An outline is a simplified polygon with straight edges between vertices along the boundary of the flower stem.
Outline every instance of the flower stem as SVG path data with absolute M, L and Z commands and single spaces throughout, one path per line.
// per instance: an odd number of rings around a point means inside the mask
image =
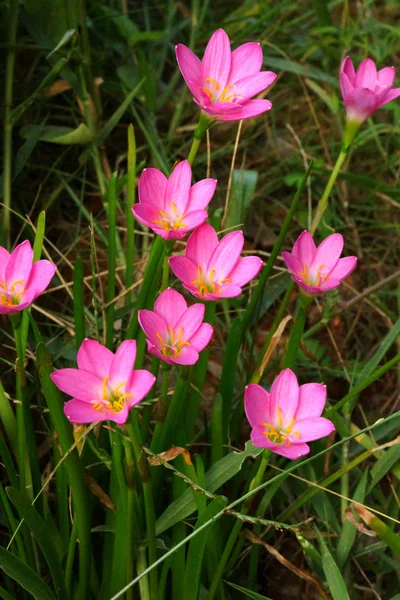
M 300 305 L 298 308 L 296 319 L 290 334 L 288 346 L 286 354 L 283 365 L 284 369 L 288 368 L 293 369 L 296 361 L 298 350 L 304 330 L 305 323 L 306 319 L 306 311 L 304 307 Z
M 214 122 L 215 121 L 207 117 L 206 113 L 201 112 L 198 124 L 194 133 L 194 137 L 192 143 L 187 160 L 191 166 L 192 166 L 198 150 L 201 141 L 206 131 L 211 127 Z
M 171 255 L 174 242 L 173 240 L 169 241 L 165 241 L 164 245 L 164 249 L 163 268 L 162 279 L 161 292 L 167 289 L 168 286 L 170 269 L 169 264 L 169 258 Z
M 311 229 L 311 234 L 313 235 L 317 229 L 319 225 L 323 215 L 327 207 L 330 194 L 337 178 L 341 168 L 347 156 L 347 149 L 342 149 L 339 155 L 335 165 L 332 171 L 325 189 L 321 198 L 317 206 L 315 214 L 312 222 Z
M 126 527 L 127 552 L 126 565 L 126 582 L 128 583 L 134 578 L 134 529 L 135 501 L 134 474 L 134 463 L 132 453 L 132 448 L 128 441 L 124 441 L 126 472 L 127 494 Z M 126 600 L 133 600 L 133 588 L 130 588 L 126 594 Z

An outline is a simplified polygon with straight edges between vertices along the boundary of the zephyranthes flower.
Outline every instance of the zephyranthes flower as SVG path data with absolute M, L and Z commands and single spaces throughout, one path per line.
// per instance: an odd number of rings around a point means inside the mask
M 310 449 L 306 442 L 312 441 L 329 435 L 335 428 L 332 422 L 321 416 L 326 400 L 326 386 L 316 383 L 310 383 L 299 386 L 295 375 L 289 368 L 280 373 L 272 385 L 270 393 L 258 384 L 251 384 L 246 387 L 244 400 L 246 415 L 252 427 L 251 438 L 254 445 L 265 448 L 290 459 L 296 459 L 309 453 Z
M 394 67 L 386 67 L 378 71 L 373 60 L 369 59 L 363 60 L 355 73 L 351 59 L 346 56 L 342 64 L 340 72 L 340 85 L 347 112 L 348 120 L 361 123 L 370 116 L 378 109 L 392 100 L 400 96 L 400 88 L 393 89 L 393 83 L 395 75 L 395 71 Z
M 276 74 L 269 71 L 261 71 L 263 56 L 260 44 L 252 42 L 241 45 L 235 50 L 231 52 L 229 36 L 220 28 L 213 34 L 208 43 L 202 61 L 187 47 L 182 44 L 176 45 L 176 53 L 178 65 L 187 85 L 194 96 L 194 100 L 209 117 L 223 121 L 239 120 L 257 116 L 269 110 L 272 106 L 271 101 L 263 99 L 250 100 L 256 95 L 270 86 L 276 78 Z
M 304 231 L 295 242 L 291 253 L 283 252 L 282 257 L 294 280 L 307 294 L 319 294 L 335 288 L 354 270 L 357 264 L 357 258 L 353 256 L 340 258 L 344 243 L 342 235 L 337 233 L 330 235 L 316 248 L 312 236 L 308 231 Z
M 139 181 L 139 203 L 135 204 L 132 209 L 136 219 L 166 240 L 183 238 L 187 233 L 206 221 L 207 215 L 206 209 L 214 193 L 217 181 L 210 178 L 202 180 L 191 186 L 192 170 L 186 159 L 177 165 L 168 180 L 159 170 L 152 168 L 144 169 Z
M 148 351 L 169 364 L 191 365 L 196 363 L 199 357 L 199 353 L 207 346 L 213 333 L 213 328 L 207 323 L 203 323 L 205 308 L 204 304 L 195 304 L 188 307 L 183 295 L 169 288 L 160 294 L 154 305 L 154 311 L 140 310 L 138 316 L 140 325 L 147 337 Z
M 6 314 L 21 311 L 33 303 L 38 296 L 47 288 L 56 270 L 56 266 L 47 260 L 40 260 L 33 263 L 33 251 L 29 241 L 24 241 L 16 247 L 11 254 L 4 248 L 0 246 L 0 314 Z
M 149 372 L 145 370 L 133 370 L 136 354 L 136 342 L 132 340 L 127 340 L 122 343 L 115 354 L 95 340 L 85 339 L 79 349 L 77 356 L 78 369 L 72 368 L 67 368 L 54 371 L 51 375 L 51 379 L 60 390 L 74 398 L 64 405 L 65 416 L 73 423 L 88 423 L 109 420 L 113 421 L 120 425 L 124 424 L 128 418 L 129 411 L 141 401 L 147 395 L 154 383 L 155 377 Z
M 219 243 L 216 231 L 209 224 L 203 224 L 192 233 L 186 245 L 185 256 L 174 256 L 169 259 L 169 263 L 174 274 L 183 282 L 183 286 L 195 296 L 204 300 L 217 300 L 224 298 L 239 296 L 242 292 L 242 287 L 258 275 L 263 263 L 260 258 L 255 256 L 240 257 L 244 243 L 244 237 L 242 231 L 237 231 L 227 234 Z

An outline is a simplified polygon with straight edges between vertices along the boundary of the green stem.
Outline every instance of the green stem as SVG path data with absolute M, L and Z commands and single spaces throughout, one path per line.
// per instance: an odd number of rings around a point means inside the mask
M 170 268 L 169 265 L 169 261 L 170 253 L 167 249 L 167 245 L 165 245 L 164 255 L 163 262 L 163 268 L 162 279 L 161 292 L 162 292 L 167 289 L 168 285 Z
M 110 179 L 109 185 L 108 202 L 108 219 L 109 225 L 108 248 L 108 269 L 107 292 L 106 301 L 107 299 L 106 318 L 106 347 L 112 349 L 113 345 L 114 329 L 115 306 L 116 270 L 116 242 L 117 238 L 116 225 L 116 195 L 117 173 L 113 173 Z
M 126 541 L 127 545 L 126 572 L 126 581 L 127 583 L 131 581 L 134 575 L 134 531 L 135 499 L 134 476 L 134 463 L 132 453 L 132 446 L 128 443 L 124 443 L 126 466 L 127 501 L 126 522 Z M 131 588 L 127 591 L 126 600 L 133 600 L 133 589 Z
M 191 166 L 192 166 L 198 150 L 201 141 L 205 133 L 212 125 L 215 121 L 209 118 L 205 113 L 201 112 L 198 124 L 195 131 L 192 143 L 187 160 Z
M 335 183 L 341 168 L 347 156 L 347 150 L 342 149 L 339 155 L 335 165 L 332 171 L 325 189 L 321 198 L 317 206 L 315 214 L 312 222 L 311 229 L 311 234 L 313 235 L 317 229 L 319 225 L 323 215 L 327 207 L 330 194 Z
M 76 520 L 74 520 L 70 536 L 66 563 L 65 570 L 65 579 L 68 597 L 73 597 L 71 596 L 72 580 L 72 574 L 75 552 L 75 548 L 77 540 L 78 529 Z
M 304 330 L 306 319 L 306 311 L 301 304 L 298 308 L 296 319 L 290 334 L 288 346 L 285 357 L 283 365 L 284 369 L 288 368 L 293 369 L 295 365 L 298 351 Z
M 127 195 L 126 212 L 127 234 L 126 264 L 125 281 L 126 290 L 133 286 L 133 280 L 135 253 L 134 232 L 134 216 L 132 211 L 132 207 L 135 201 L 136 175 L 136 142 L 134 129 L 132 123 L 128 127 L 128 161 L 127 184 Z M 132 300 L 132 293 L 130 290 L 125 297 L 125 305 L 129 305 Z
M 169 383 L 170 379 L 171 371 L 171 365 L 163 363 L 162 372 L 162 386 L 161 393 L 158 404 L 157 419 L 157 424 L 164 424 L 168 410 L 171 400 L 168 396 Z
M 147 465 L 146 457 L 140 446 L 141 441 L 139 425 L 138 426 L 137 416 L 133 410 L 130 412 L 130 419 L 126 424 L 126 428 L 132 444 L 139 474 L 142 481 L 146 520 L 147 532 L 149 567 L 155 563 L 157 559 L 156 537 L 155 530 L 155 523 L 156 523 L 154 506 L 151 481 Z M 157 568 L 153 568 L 150 574 L 150 584 L 151 598 L 157 599 L 157 589 L 158 585 L 157 572 Z

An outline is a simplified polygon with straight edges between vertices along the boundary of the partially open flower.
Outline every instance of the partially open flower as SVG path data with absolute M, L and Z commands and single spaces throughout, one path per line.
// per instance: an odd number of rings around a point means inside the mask
M 260 44 L 251 42 L 242 45 L 232 52 L 229 38 L 224 30 L 220 29 L 213 34 L 208 43 L 202 61 L 186 46 L 182 44 L 176 45 L 176 55 L 179 68 L 198 106 L 212 119 L 217 119 L 221 121 L 231 121 L 245 119 L 257 116 L 269 110 L 273 106 L 269 100 L 261 99 L 251 100 L 254 96 L 268 88 L 275 80 L 276 74 L 269 71 L 261 71 L 263 56 Z
M 290 459 L 296 459 L 309 453 L 310 449 L 306 442 L 312 441 L 329 435 L 335 428 L 332 422 L 325 418 L 321 417 L 326 401 L 326 389 L 324 385 L 316 383 L 310 383 L 299 386 L 295 375 L 290 369 L 286 369 L 281 372 L 272 385 L 270 393 L 258 384 L 251 384 L 246 387 L 244 400 L 246 415 L 252 427 L 251 436 L 253 444 L 259 447 L 267 448 L 276 453 Z
M 169 364 L 191 365 L 196 363 L 199 357 L 199 352 L 203 350 L 209 342 L 213 333 L 213 328 L 207 323 L 203 323 L 205 308 L 204 304 L 195 304 L 188 307 L 183 295 L 169 288 L 160 294 L 154 306 L 154 311 L 140 310 L 138 316 L 139 322 L 147 337 L 148 351 Z
M 155 377 L 149 372 L 145 370 L 133 370 L 136 354 L 136 342 L 132 340 L 127 340 L 122 343 L 115 354 L 95 340 L 85 339 L 80 346 L 77 356 L 78 369 L 70 368 L 55 370 L 50 376 L 52 380 L 60 390 L 74 398 L 64 405 L 64 413 L 69 420 L 74 423 L 87 423 L 111 420 L 122 426 L 127 420 L 130 410 L 140 402 L 149 392 L 155 381 Z
M 295 242 L 291 253 L 287 252 L 282 253 L 283 259 L 292 276 L 293 280 L 308 294 L 316 295 L 338 287 L 342 281 L 354 270 L 357 264 L 357 258 L 353 256 L 340 258 L 344 246 L 343 236 L 337 233 L 330 235 L 316 248 L 312 236 L 308 231 L 304 231 Z
M 4 248 L 0 246 L 0 314 L 7 314 L 21 311 L 33 303 L 36 299 L 48 286 L 56 270 L 56 266 L 47 260 L 40 260 L 33 263 L 33 251 L 29 241 L 24 241 L 16 247 L 11 254 Z

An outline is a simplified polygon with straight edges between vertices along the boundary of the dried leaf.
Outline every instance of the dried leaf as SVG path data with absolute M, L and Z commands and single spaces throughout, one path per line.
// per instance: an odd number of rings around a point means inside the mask
M 111 499 L 97 483 L 92 477 L 85 473 L 85 480 L 88 488 L 92 494 L 98 498 L 103 505 L 110 509 L 114 512 L 116 512 L 116 507 Z
M 361 522 L 357 521 L 355 517 L 352 512 L 353 507 L 359 515 L 359 509 L 363 509 L 361 511 L 370 512 L 365 509 L 359 505 L 352 504 L 354 505 L 348 507 L 345 511 L 345 515 L 346 519 L 354 525 L 357 529 L 360 532 L 371 537 L 377 537 L 375 532 L 365 527 Z
M 148 458 L 148 462 L 153 466 L 159 466 L 164 464 L 164 462 L 168 462 L 174 460 L 178 456 L 182 454 L 186 464 L 193 464 L 190 457 L 190 453 L 185 449 L 181 447 L 176 446 L 172 446 L 169 450 L 166 451 Z

